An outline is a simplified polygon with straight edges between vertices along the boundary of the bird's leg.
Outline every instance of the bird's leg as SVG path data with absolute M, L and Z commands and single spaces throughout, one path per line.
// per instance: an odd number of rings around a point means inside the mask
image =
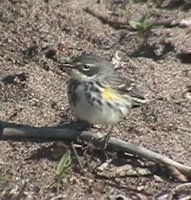
M 112 126 L 109 128 L 109 132 L 106 134 L 105 134 L 100 138 L 98 143 L 99 143 L 102 150 L 105 150 L 107 148 L 109 140 L 110 139 L 113 127 Z M 105 125 L 100 125 L 102 124 L 96 125 L 94 124 L 92 127 L 92 128 L 97 130 L 101 132 L 101 130 L 104 128 L 105 129 L 109 126 Z
M 108 133 L 104 135 L 102 140 L 104 143 L 103 148 L 102 146 L 103 150 L 106 150 L 108 146 L 109 140 L 110 140 L 113 127 L 111 126 Z

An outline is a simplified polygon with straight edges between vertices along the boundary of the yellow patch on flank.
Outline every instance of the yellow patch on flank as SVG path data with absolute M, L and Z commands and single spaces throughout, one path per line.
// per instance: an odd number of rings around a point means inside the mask
M 112 100 L 117 99 L 115 100 L 119 99 L 119 95 L 115 92 L 117 91 L 115 91 L 111 88 L 107 88 L 103 89 L 101 93 L 102 97 L 105 101 Z

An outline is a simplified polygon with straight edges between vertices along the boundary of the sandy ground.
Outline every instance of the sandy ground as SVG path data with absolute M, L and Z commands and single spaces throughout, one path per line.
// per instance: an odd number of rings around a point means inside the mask
M 137 20 L 146 13 L 149 19 L 174 19 L 178 20 L 187 19 L 190 15 L 190 6 L 189 1 L 183 1 L 176 4 L 171 1 L 155 1 L 138 2 L 104 0 L 99 3 L 93 0 L 65 1 L 60 0 L 56 1 L 41 0 L 27 1 L 2 0 L 0 4 L 0 43 L 1 47 L 0 54 L 0 120 L 3 121 L 34 126 L 57 126 L 61 123 L 69 122 L 75 118 L 69 109 L 66 93 L 66 85 L 67 75 L 58 73 L 57 63 L 51 57 L 51 50 L 57 48 L 59 44 L 63 44 L 63 51 L 58 53 L 62 60 L 66 60 L 83 52 L 101 55 L 110 60 L 117 51 L 121 52 L 122 61 L 126 62 L 120 72 L 123 76 L 133 79 L 139 84 L 141 89 L 150 101 L 148 105 L 135 109 L 120 123 L 115 126 L 114 136 L 155 151 L 187 165 L 191 165 L 191 103 L 189 87 L 191 86 L 191 61 L 189 57 L 191 52 L 191 32 L 189 28 L 169 28 L 159 27 L 152 30 L 146 42 L 137 32 L 126 29 L 115 29 L 84 12 L 83 8 L 88 5 L 105 13 L 108 11 L 122 14 Z M 87 152 L 87 158 L 80 154 L 80 158 L 88 173 L 81 176 L 74 160 L 65 178 L 61 181 L 59 191 L 55 179 L 55 168 L 60 158 L 53 153 L 57 146 L 54 142 L 0 141 L 0 174 L 8 179 L 8 183 L 4 184 L 0 187 L 2 199 L 15 199 L 14 195 L 9 197 L 10 193 L 18 192 L 26 180 L 26 185 L 22 199 L 76 199 L 117 199 L 118 195 L 122 195 L 128 199 L 152 199 L 154 196 L 170 190 L 179 184 L 166 175 L 152 175 L 144 177 L 131 177 L 108 179 L 98 177 L 92 172 L 95 165 L 102 162 L 96 152 Z M 157 6 L 157 2 L 162 6 Z

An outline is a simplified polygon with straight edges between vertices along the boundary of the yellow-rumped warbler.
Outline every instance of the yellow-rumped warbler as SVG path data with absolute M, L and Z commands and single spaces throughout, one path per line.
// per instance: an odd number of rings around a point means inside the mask
M 76 57 L 73 61 L 68 64 L 64 64 L 65 71 L 71 76 L 71 78 L 68 83 L 68 92 L 69 102 L 72 109 L 79 119 L 83 120 L 91 124 L 111 124 L 116 123 L 122 119 L 129 111 L 133 106 L 141 105 L 146 102 L 145 98 L 140 94 L 135 84 L 135 83 L 129 81 L 120 77 L 117 71 L 115 71 L 113 64 L 101 57 L 89 54 L 83 54 L 80 56 Z

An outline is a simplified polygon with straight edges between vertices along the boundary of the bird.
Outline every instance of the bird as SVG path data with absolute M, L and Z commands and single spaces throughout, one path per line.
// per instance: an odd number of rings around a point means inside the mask
M 130 111 L 133 107 L 142 105 L 148 102 L 138 89 L 137 84 L 129 79 L 123 78 L 120 76 L 119 72 L 115 70 L 115 66 L 109 61 L 103 57 L 92 54 L 82 54 L 76 57 L 70 62 L 64 63 L 62 67 L 67 74 L 69 74 L 70 78 L 67 84 L 67 90 L 68 98 L 71 109 L 79 119 L 93 125 L 99 124 L 104 125 L 113 125 L 121 121 Z

